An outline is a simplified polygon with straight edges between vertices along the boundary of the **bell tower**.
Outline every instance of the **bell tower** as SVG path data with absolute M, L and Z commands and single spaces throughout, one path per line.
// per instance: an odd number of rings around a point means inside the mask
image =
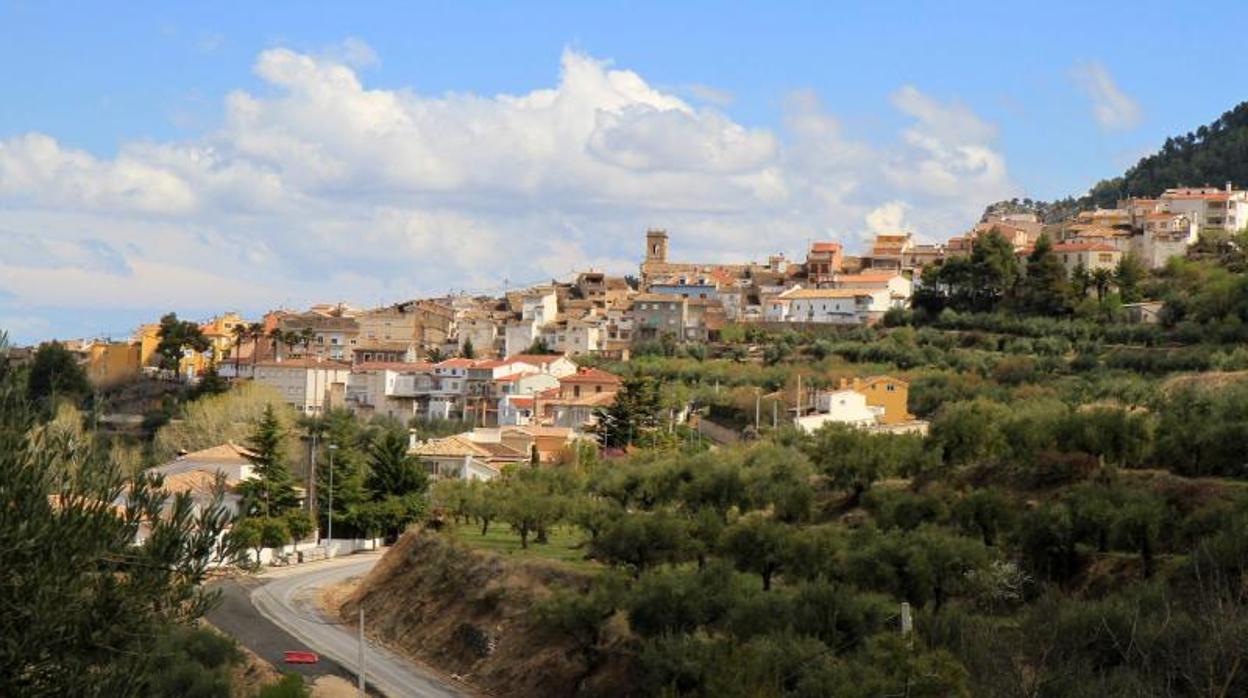
M 667 260 L 668 242 L 668 235 L 666 231 L 661 229 L 651 229 L 646 232 L 646 248 L 645 261 L 649 263 L 665 263 Z

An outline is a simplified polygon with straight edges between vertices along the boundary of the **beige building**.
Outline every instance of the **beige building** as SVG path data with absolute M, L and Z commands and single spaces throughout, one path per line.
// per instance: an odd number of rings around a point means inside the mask
M 1068 274 L 1081 265 L 1089 272 L 1099 269 L 1105 269 L 1112 270 L 1116 269 L 1122 257 L 1122 251 L 1115 246 L 1102 242 L 1061 242 L 1053 245 L 1052 249 L 1064 266 Z
M 258 383 L 271 386 L 278 391 L 286 402 L 304 414 L 322 414 L 328 409 L 341 406 L 332 396 L 345 397 L 345 392 L 351 371 L 348 363 L 311 359 L 290 359 L 279 361 L 260 361 L 255 366 L 253 378 Z

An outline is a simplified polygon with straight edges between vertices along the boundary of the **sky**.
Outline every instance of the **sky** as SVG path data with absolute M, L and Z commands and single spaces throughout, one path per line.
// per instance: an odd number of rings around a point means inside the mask
M 1240 101 L 1248 54 L 1237 50 L 1238 24 L 1208 19 L 1237 15 L 1238 4 L 1211 2 L 1187 17 L 1172 3 L 771 3 L 637 2 L 103 3 L 0 1 L 0 327 L 19 343 L 89 336 L 127 337 L 138 324 L 171 310 L 190 318 L 339 301 L 367 306 L 453 291 L 494 293 L 592 268 L 623 274 L 636 269 L 649 226 L 669 230 L 672 258 L 693 261 L 760 260 L 777 251 L 800 259 L 810 239 L 840 239 L 852 252 L 876 232 L 906 230 L 925 240 L 942 240 L 971 226 L 988 203 L 1013 196 L 1047 199 L 1082 193 L 1101 178 L 1114 176 L 1172 136 L 1205 124 Z

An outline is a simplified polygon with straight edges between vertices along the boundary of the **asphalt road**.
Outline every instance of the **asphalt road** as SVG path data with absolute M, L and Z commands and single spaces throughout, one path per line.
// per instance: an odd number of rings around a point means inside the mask
M 354 683 L 358 660 L 359 641 L 356 629 L 324 615 L 314 601 L 317 590 L 352 577 L 365 574 L 381 556 L 371 556 L 355 563 L 348 558 L 284 570 L 276 575 L 252 580 L 249 589 L 236 582 L 226 584 L 224 601 L 209 617 L 210 621 L 283 669 L 311 675 L 334 673 L 349 677 Z M 466 698 L 469 694 L 449 684 L 433 672 L 380 646 L 367 642 L 365 670 L 369 691 L 394 698 Z M 317 652 L 322 658 L 319 665 L 282 665 L 282 651 L 305 649 Z

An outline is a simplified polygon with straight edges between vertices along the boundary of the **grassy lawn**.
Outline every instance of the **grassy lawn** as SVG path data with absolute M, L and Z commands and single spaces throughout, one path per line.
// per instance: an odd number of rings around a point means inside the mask
M 486 536 L 481 535 L 479 524 L 450 524 L 445 530 L 454 538 L 473 548 L 491 552 L 504 556 L 529 561 L 545 561 L 569 566 L 581 571 L 595 571 L 602 568 L 597 563 L 584 559 L 586 549 L 582 532 L 573 526 L 559 526 L 550 531 L 548 544 L 536 544 L 530 535 L 528 549 L 521 548 L 520 537 L 505 522 L 492 522 Z

